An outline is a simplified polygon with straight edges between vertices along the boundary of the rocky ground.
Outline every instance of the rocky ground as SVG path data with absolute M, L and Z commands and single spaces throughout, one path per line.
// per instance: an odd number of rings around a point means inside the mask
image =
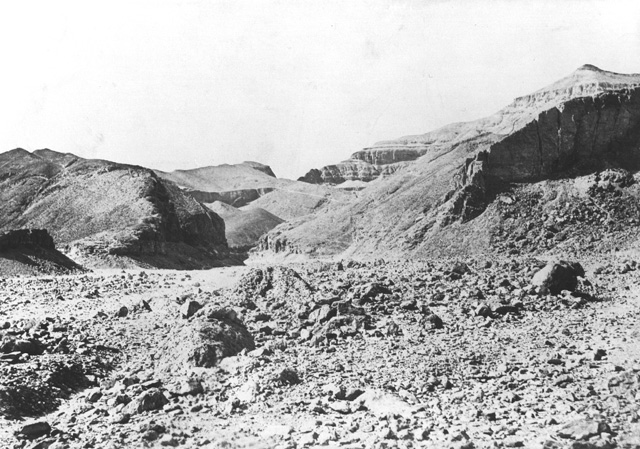
M 575 260 L 583 265 L 545 266 L 546 261 L 521 257 L 511 260 L 312 263 L 286 266 L 236 267 L 193 272 L 163 271 L 107 271 L 56 277 L 19 277 L 0 280 L 0 448 L 258 447 L 395 447 L 474 448 L 493 447 L 584 448 L 640 447 L 640 375 L 639 272 L 635 258 L 623 259 Z

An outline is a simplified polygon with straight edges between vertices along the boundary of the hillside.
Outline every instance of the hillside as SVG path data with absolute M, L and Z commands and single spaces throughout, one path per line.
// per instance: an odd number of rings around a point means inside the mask
M 490 237 L 501 225 L 501 219 L 493 213 L 495 200 L 500 194 L 518 188 L 513 184 L 535 182 L 550 178 L 572 178 L 589 175 L 605 169 L 620 167 L 633 172 L 640 164 L 640 75 L 614 75 L 590 66 L 583 66 L 570 76 L 531 95 L 520 98 L 496 115 L 467 124 L 455 124 L 421 136 L 397 139 L 395 144 L 423 146 L 424 154 L 386 179 L 380 179 L 359 193 L 358 198 L 343 206 L 334 205 L 318 213 L 277 227 L 261 241 L 260 249 L 267 252 L 300 253 L 310 256 L 353 255 L 397 256 L 402 255 L 427 256 L 436 254 L 479 253 L 491 250 Z
M 226 238 L 230 249 L 245 250 L 254 246 L 261 236 L 278 225 L 283 222 L 283 220 L 261 208 L 254 208 L 246 210 L 238 209 L 221 202 L 205 204 L 225 221 Z
M 58 246 L 75 260 L 88 266 L 138 264 L 162 267 L 190 268 L 219 265 L 226 256 L 227 247 L 224 235 L 224 223 L 219 217 L 191 198 L 183 194 L 177 186 L 156 176 L 154 172 L 145 168 L 98 160 L 89 160 L 48 150 L 42 150 L 30 153 L 21 148 L 0 154 L 0 207 L 4 212 L 0 217 L 0 231 L 27 228 L 47 229 Z

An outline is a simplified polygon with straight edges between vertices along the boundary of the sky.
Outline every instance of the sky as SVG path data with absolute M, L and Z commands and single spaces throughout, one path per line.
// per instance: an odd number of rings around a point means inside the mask
M 347 159 L 351 153 L 380 141 L 429 131 L 452 122 L 473 120 L 492 114 L 518 97 L 548 85 L 587 63 L 620 73 L 640 73 L 640 3 L 636 0 L 552 0 L 465 1 L 413 0 L 319 0 L 32 1 L 0 2 L 0 152 L 20 147 L 30 151 L 42 148 L 170 171 L 251 160 L 269 164 L 279 177 L 296 178 L 315 168 Z

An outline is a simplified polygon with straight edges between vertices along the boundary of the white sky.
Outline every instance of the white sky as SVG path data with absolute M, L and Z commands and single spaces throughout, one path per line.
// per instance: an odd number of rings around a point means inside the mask
M 297 178 L 312 168 L 346 159 L 351 153 L 379 141 L 428 131 L 451 122 L 470 120 L 489 115 L 509 103 L 514 97 L 530 93 L 567 75 L 584 63 L 623 73 L 640 72 L 640 1 L 625 1 L 431 1 L 223 0 L 205 1 L 57 1 L 9 1 L 0 3 L 0 152 L 19 147 L 31 150 L 42 148 L 168 170 L 253 160 L 269 164 L 279 177 Z

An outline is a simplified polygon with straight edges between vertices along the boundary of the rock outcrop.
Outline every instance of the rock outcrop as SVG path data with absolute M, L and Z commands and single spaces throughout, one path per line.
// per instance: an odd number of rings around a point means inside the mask
M 95 259 L 111 255 L 132 258 L 151 265 L 171 266 L 172 257 L 184 252 L 191 261 L 187 266 L 213 266 L 226 257 L 227 249 L 222 219 L 192 198 L 184 194 L 175 184 L 161 179 L 150 169 L 99 160 L 89 160 L 48 150 L 30 153 L 20 148 L 0 155 L 0 206 L 3 211 L 0 221 L 0 230 L 10 230 L 18 228 L 46 228 L 58 245 L 78 256 L 78 251 Z
M 66 274 L 84 270 L 80 266 L 57 250 L 50 234 L 45 229 L 17 229 L 0 233 L 0 277 L 6 277 L 20 275 L 59 274 Z
M 349 161 L 312 171 L 299 180 L 314 183 L 330 183 L 337 184 L 347 179 L 369 181 L 397 170 L 399 166 L 393 166 L 402 162 L 413 161 L 429 153 L 434 154 L 453 146 L 488 134 L 509 135 L 534 120 L 541 113 L 576 98 L 595 97 L 608 92 L 615 92 L 634 89 L 640 86 L 640 74 L 621 74 L 605 71 L 588 64 L 578 68 L 575 72 L 553 84 L 531 94 L 517 98 L 509 105 L 491 116 L 471 122 L 452 124 L 422 135 L 407 136 L 393 140 L 378 142 L 373 146 L 354 153 Z M 363 175 L 359 178 L 349 166 L 352 160 L 358 160 L 368 164 L 361 167 L 358 172 Z M 342 176 L 337 174 L 345 172 Z
M 369 182 L 382 176 L 387 176 L 393 173 L 402 167 L 402 163 L 391 163 L 387 165 L 373 164 L 357 158 L 355 153 L 351 159 L 342 162 L 338 164 L 326 166 L 319 169 L 313 169 L 304 176 L 297 179 L 300 181 L 315 184 L 330 184 L 332 185 L 344 183 L 346 181 L 360 181 Z
M 53 239 L 46 230 L 40 229 L 19 229 L 0 233 L 0 252 L 21 247 L 39 247 L 53 250 L 55 247 Z
M 277 227 L 261 240 L 260 249 L 275 252 L 293 252 L 316 256 L 342 253 L 346 255 L 368 254 L 385 255 L 413 253 L 420 255 L 446 254 L 454 252 L 485 251 L 489 248 L 492 234 L 500 225 L 499 216 L 485 217 L 482 226 L 473 223 L 511 183 L 533 182 L 566 176 L 578 176 L 613 167 L 637 170 L 640 164 L 640 75 L 618 75 L 585 65 L 568 77 L 527 97 L 523 97 L 493 116 L 470 123 L 454 124 L 424 135 L 393 141 L 396 146 L 404 143 L 424 154 L 393 175 L 374 183 L 359 193 L 358 198 L 346 205 L 330 208 L 315 216 Z M 467 232 L 452 226 L 467 226 Z M 587 97 L 575 97 L 584 93 Z

